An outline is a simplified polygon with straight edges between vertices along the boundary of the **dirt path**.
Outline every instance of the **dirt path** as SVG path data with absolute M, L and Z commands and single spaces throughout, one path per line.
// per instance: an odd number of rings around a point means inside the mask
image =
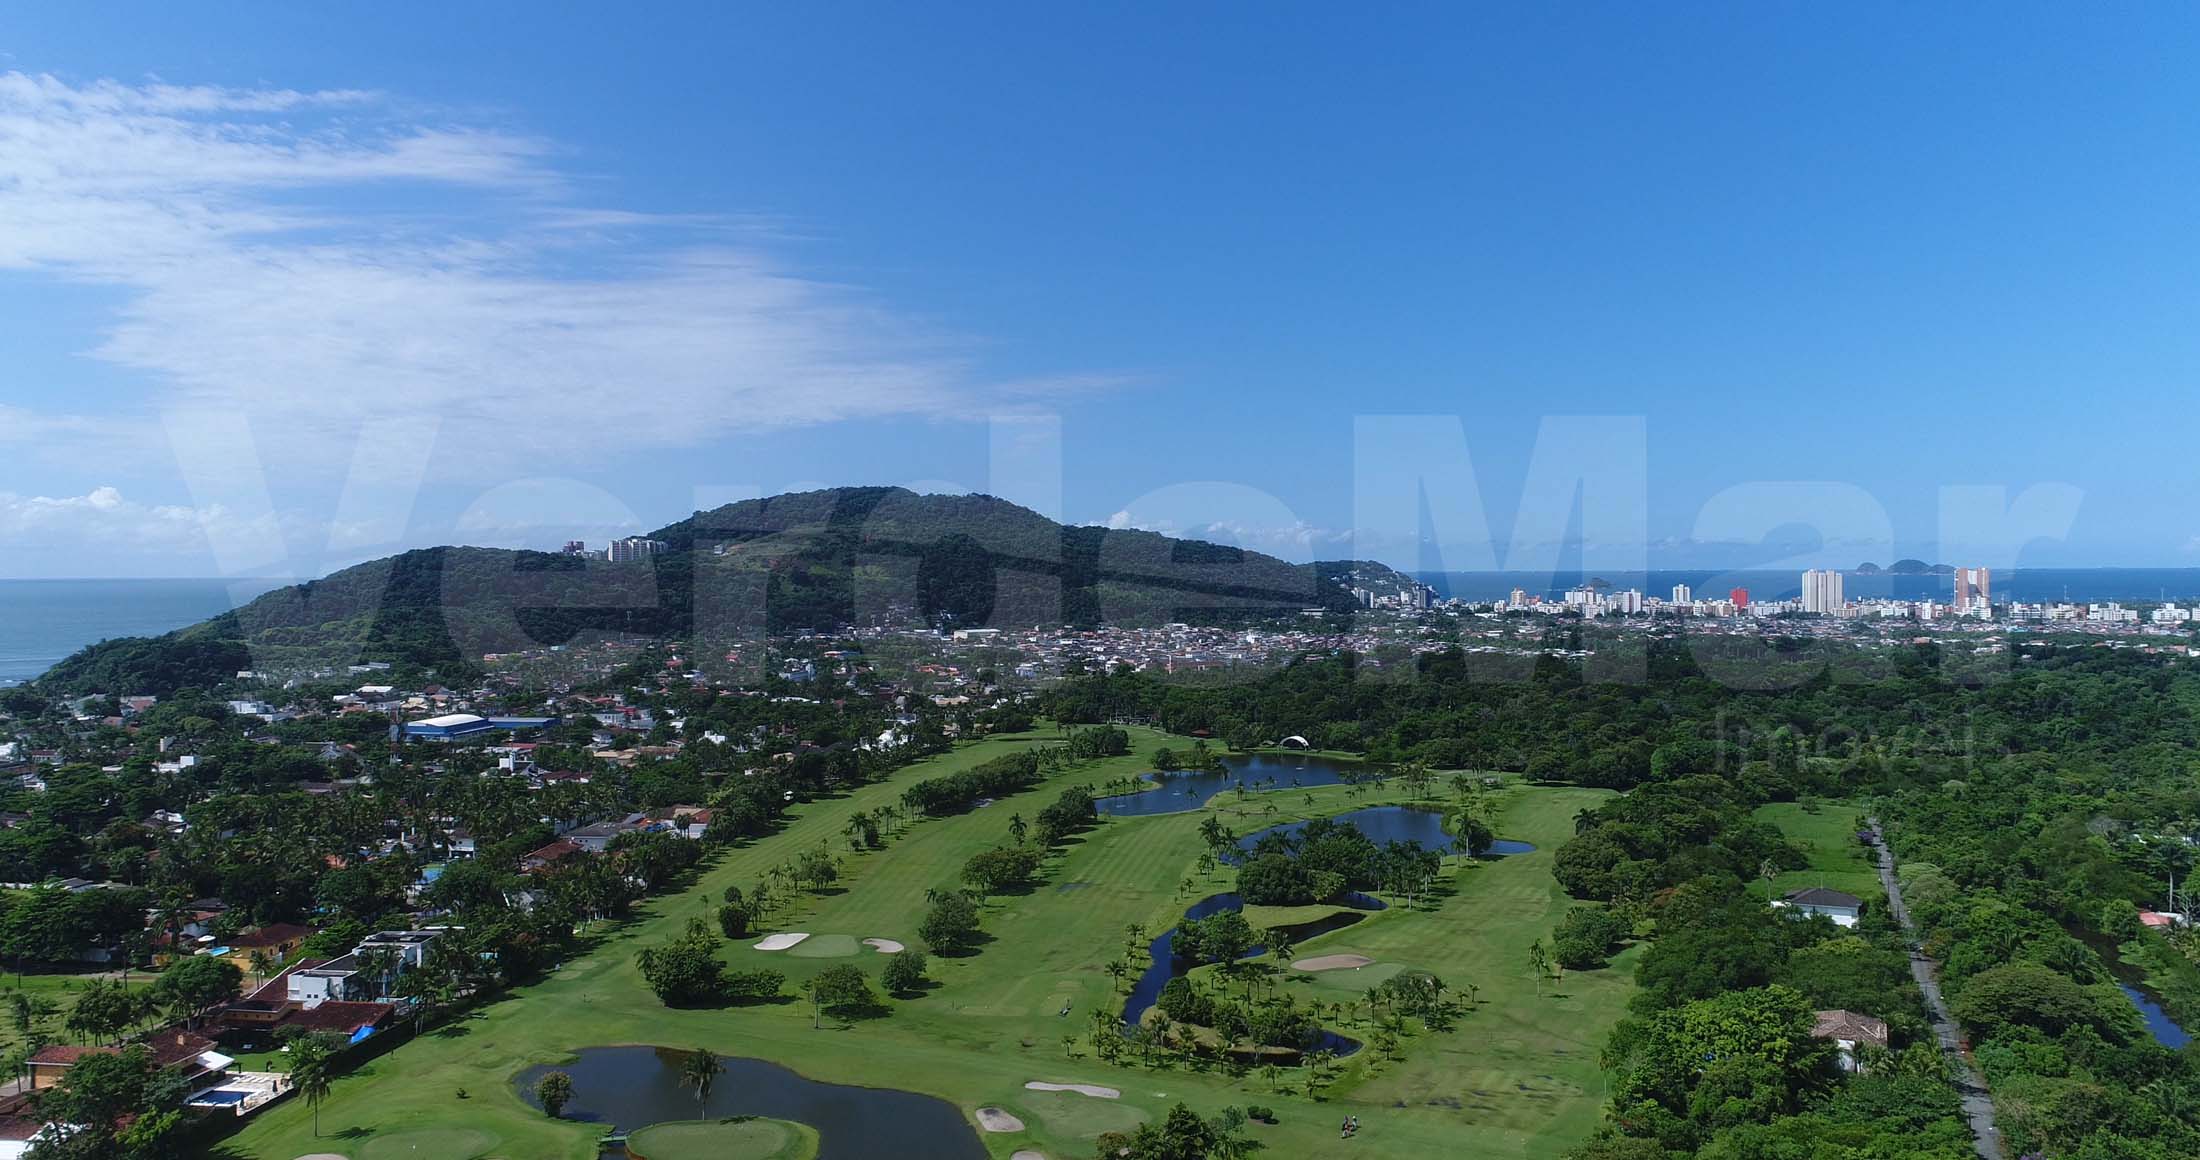
M 1984 1160 L 2003 1160 L 2004 1155 L 1995 1121 L 1995 1109 L 1983 1075 L 1963 1049 L 1958 1028 L 1949 1011 L 1938 983 L 1938 965 L 1919 949 L 1916 928 L 1904 902 L 1897 879 L 1894 857 L 1882 838 L 1875 841 L 1879 872 L 1892 915 L 1903 928 L 1910 948 L 1910 970 L 1928 1006 L 1935 1037 L 1959 1079 L 1957 1083 L 1963 1110 L 1972 1130 L 1978 1155 Z M 1879 820 L 1875 816 L 1867 820 L 1875 836 L 1880 833 Z

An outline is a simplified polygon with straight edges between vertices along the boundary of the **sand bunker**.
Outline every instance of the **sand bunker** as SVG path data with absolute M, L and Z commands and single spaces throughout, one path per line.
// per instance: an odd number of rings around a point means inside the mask
M 990 1133 L 1010 1133 L 1024 1131 L 1025 1124 L 1017 1117 L 1000 1108 L 988 1106 L 977 1109 L 976 1117 L 982 1129 Z
M 881 953 L 890 954 L 900 953 L 906 949 L 904 944 L 894 940 L 874 937 L 863 939 L 863 943 Z
M 1374 960 L 1364 956 L 1353 954 L 1336 954 L 1309 958 L 1296 961 L 1290 965 L 1296 970 L 1313 972 L 1361 968 L 1372 964 Z
M 297 1160 L 347 1160 L 347 1158 L 335 1153 L 314 1153 L 298 1157 Z
M 1036 1081 L 1031 1081 L 1024 1086 L 1029 1090 L 1047 1092 L 1072 1092 L 1099 1099 L 1120 1099 L 1121 1095 L 1120 1090 L 1110 1087 L 1085 1084 L 1064 1084 Z
M 1047 1160 L 1044 1154 L 1031 1150 L 1019 1150 L 1011 1155 L 1010 1160 Z
M 796 946 L 810 937 L 807 932 L 791 932 L 771 935 L 754 944 L 754 949 L 760 951 L 781 951 Z

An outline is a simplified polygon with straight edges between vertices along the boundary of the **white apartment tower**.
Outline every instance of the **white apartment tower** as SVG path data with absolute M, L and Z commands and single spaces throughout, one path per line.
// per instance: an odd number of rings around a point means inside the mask
M 1805 612 L 1831 615 L 1841 610 L 1844 605 L 1841 573 L 1835 570 L 1806 570 L 1802 576 L 1802 605 Z
M 638 537 L 630 537 L 611 541 L 606 552 L 606 558 L 613 563 L 636 561 L 648 559 L 662 552 L 666 546 L 662 541 Z
M 1986 615 L 1991 608 L 1990 585 L 1990 569 L 1983 567 L 1955 569 L 1953 573 L 1953 590 L 1952 607 L 1956 615 Z
M 1677 605 L 1687 605 L 1692 603 L 1692 590 L 1688 584 L 1678 584 L 1672 589 L 1671 598 L 1671 603 Z

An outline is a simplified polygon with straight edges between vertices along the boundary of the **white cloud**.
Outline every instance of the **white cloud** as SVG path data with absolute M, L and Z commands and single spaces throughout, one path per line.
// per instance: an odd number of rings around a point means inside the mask
M 378 93 L 87 83 L 0 73 L 0 277 L 10 271 L 123 290 L 126 300 L 94 355 L 150 376 L 155 406 L 239 411 L 282 438 L 263 449 L 271 464 L 342 462 L 347 436 L 371 419 L 436 414 L 449 459 L 501 474 L 544 455 L 612 455 L 857 416 L 961 416 L 1026 406 L 1051 390 L 1088 390 L 1093 378 L 989 383 L 974 369 L 973 345 L 925 330 L 848 287 L 805 276 L 770 249 L 784 234 L 745 218 L 659 218 L 579 202 L 551 143 L 489 127 L 427 123 Z M 71 419 L 7 411 L 0 422 L 67 436 Z
M 1182 523 L 1173 519 L 1140 517 L 1128 509 L 1118 510 L 1102 523 L 1114 530 L 1135 530 L 1235 546 L 1295 561 L 1333 558 L 1352 546 L 1353 538 L 1351 531 L 1324 528 L 1297 519 L 1279 523 L 1262 523 L 1239 519 L 1198 520 Z
M 223 508 L 144 504 L 129 499 L 115 486 L 99 486 L 80 496 L 53 497 L 0 492 L 0 548 L 9 551 L 70 550 L 94 546 L 125 553 L 162 554 L 204 554 L 210 534 L 235 529 L 241 518 Z

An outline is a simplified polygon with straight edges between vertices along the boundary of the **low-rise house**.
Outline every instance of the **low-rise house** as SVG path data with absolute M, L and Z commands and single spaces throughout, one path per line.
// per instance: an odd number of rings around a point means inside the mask
M 1855 896 L 1823 887 L 1814 887 L 1791 892 L 1773 905 L 1789 909 L 1806 916 L 1823 915 L 1842 927 L 1854 927 L 1860 919 L 1863 901 Z
M 247 972 L 252 970 L 252 958 L 257 953 L 262 953 L 279 963 L 297 952 L 303 944 L 314 932 L 310 927 L 291 923 L 273 923 L 243 932 L 228 940 L 228 945 L 214 952 Z
M 217 1082 L 236 1061 L 216 1051 L 216 1041 L 195 1033 L 171 1028 L 151 1034 L 139 1042 L 149 1051 L 156 1066 L 180 1079 L 186 1087 L 199 1087 Z M 118 1049 L 112 1046 L 49 1045 L 31 1056 L 27 1062 L 31 1090 L 41 1090 L 59 1085 L 69 1068 L 87 1056 L 117 1053 Z
M 325 999 L 309 1002 L 292 998 L 292 978 L 299 972 L 323 965 L 319 960 L 308 960 L 283 972 L 217 1013 L 210 1025 L 223 1040 L 243 1050 L 255 1050 L 274 1041 L 276 1031 L 288 1027 L 304 1031 L 332 1033 L 354 1042 L 389 1024 L 397 1009 L 394 1004 L 376 1001 Z
M 1889 1028 L 1885 1021 L 1855 1012 L 1836 1009 L 1816 1012 L 1812 1035 L 1816 1038 L 1830 1040 L 1836 1044 L 1842 1069 L 1851 1072 L 1859 1070 L 1859 1050 L 1866 1047 L 1884 1050 L 1890 1046 Z
M 521 872 L 535 872 L 551 867 L 566 859 L 587 854 L 586 849 L 577 843 L 565 838 L 559 838 L 523 856 L 521 860 Z

